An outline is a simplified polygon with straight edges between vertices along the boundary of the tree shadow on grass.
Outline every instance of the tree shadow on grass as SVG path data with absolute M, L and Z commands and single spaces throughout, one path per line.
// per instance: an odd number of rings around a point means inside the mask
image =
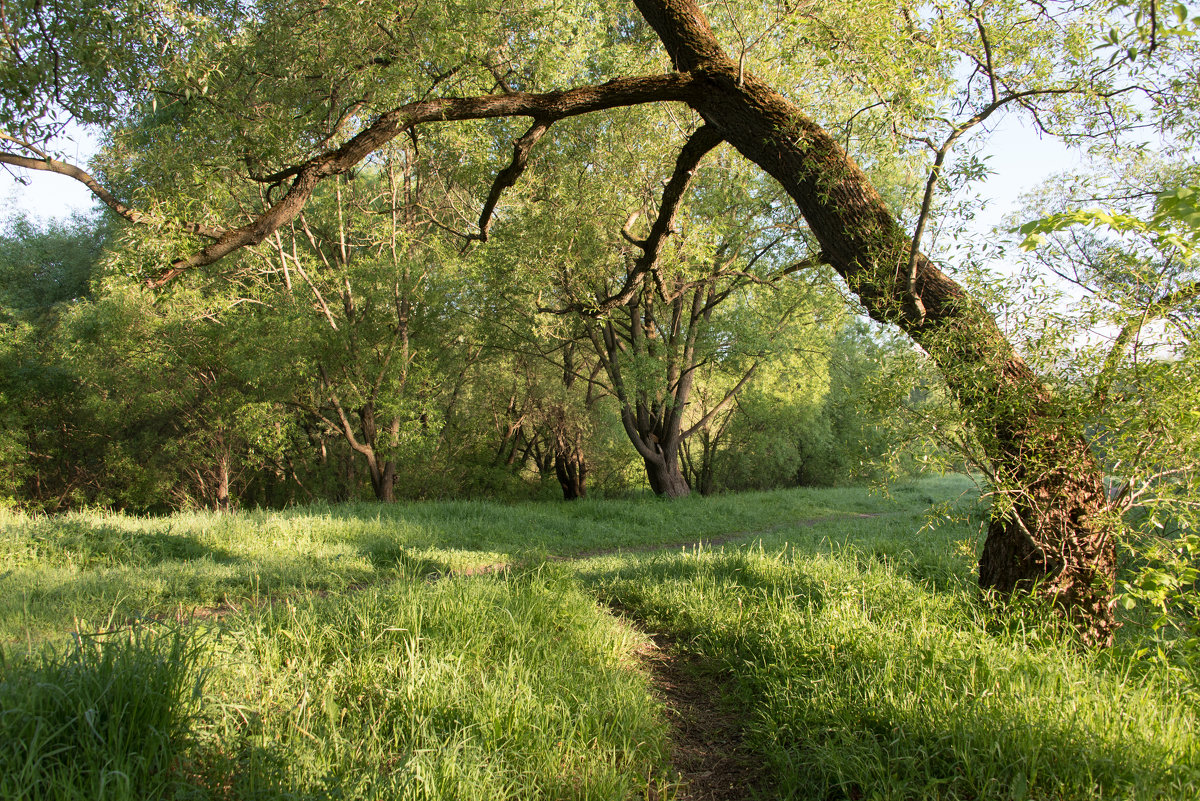
M 118 564 L 93 560 L 89 568 L 38 566 L 14 569 L 0 576 L 0 642 L 32 641 L 78 629 L 104 630 L 144 617 L 206 617 L 299 594 L 345 592 L 387 580 L 422 580 L 452 573 L 455 567 L 452 553 L 443 558 L 413 551 L 383 537 L 360 540 L 348 549 L 319 554 L 282 550 L 264 555 L 247 556 L 208 546 L 191 536 L 155 533 L 125 533 L 126 540 L 135 535 L 140 556 Z
M 203 541 L 197 535 L 176 530 L 170 523 L 149 530 L 119 526 L 102 519 L 74 515 L 40 520 L 30 524 L 29 539 L 40 563 L 60 564 L 65 562 L 83 568 L 114 566 L 146 566 L 174 560 L 193 560 L 207 558 L 217 562 L 229 562 L 238 558 L 232 552 Z

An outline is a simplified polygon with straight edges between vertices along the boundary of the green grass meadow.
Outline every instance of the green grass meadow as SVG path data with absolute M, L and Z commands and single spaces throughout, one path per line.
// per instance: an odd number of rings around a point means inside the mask
M 896 487 L 887 495 L 859 489 L 799 490 L 665 502 L 654 499 L 514 504 L 468 502 L 314 507 L 224 515 L 192 513 L 152 519 L 86 513 L 49 518 L 0 513 L 0 799 L 665 799 L 682 792 L 672 767 L 670 721 L 641 656 L 651 635 L 667 639 L 716 706 L 735 719 L 762 773 L 747 797 L 813 799 L 1189 799 L 1200 797 L 1197 677 L 1137 655 L 1140 628 L 1131 620 L 1116 649 L 1083 652 L 1034 610 L 988 611 L 973 586 L 972 566 L 983 515 L 968 481 L 944 477 Z

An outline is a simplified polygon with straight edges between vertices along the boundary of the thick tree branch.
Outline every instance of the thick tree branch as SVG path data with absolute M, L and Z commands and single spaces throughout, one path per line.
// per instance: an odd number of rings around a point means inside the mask
M 548 124 L 561 119 L 618 107 L 654 102 L 689 101 L 699 88 L 691 75 L 669 74 L 618 79 L 603 84 L 541 94 L 521 93 L 464 98 L 446 98 L 414 102 L 381 115 L 365 129 L 338 148 L 315 157 L 299 167 L 289 191 L 263 214 L 245 226 L 226 232 L 218 241 L 198 252 L 174 262 L 171 268 L 149 284 L 158 288 L 190 268 L 211 264 L 241 248 L 255 245 L 298 215 L 317 186 L 324 179 L 350 170 L 397 135 L 419 124 L 517 116 L 529 116 Z
M 193 223 L 176 224 L 180 229 L 216 240 L 209 247 L 175 261 L 164 273 L 147 283 L 158 288 L 191 268 L 212 264 L 239 249 L 259 244 L 276 230 L 296 218 L 321 180 L 348 172 L 397 135 L 425 123 L 522 116 L 540 121 L 530 132 L 558 120 L 612 108 L 656 102 L 688 102 L 699 89 L 693 77 L 684 73 L 616 79 L 607 83 L 547 93 L 516 93 L 465 98 L 446 98 L 416 101 L 383 114 L 340 147 L 315 156 L 302 164 L 283 170 L 271 177 L 294 178 L 285 195 L 252 221 L 238 228 L 224 229 Z M 50 159 L 33 159 L 8 153 L 0 153 L 0 163 L 68 175 L 88 187 L 99 199 L 131 223 L 146 224 L 160 221 L 122 204 L 87 173 L 77 167 Z

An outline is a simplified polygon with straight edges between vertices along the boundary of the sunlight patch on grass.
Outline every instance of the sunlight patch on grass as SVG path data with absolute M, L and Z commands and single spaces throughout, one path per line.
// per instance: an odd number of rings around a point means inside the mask
M 643 675 L 630 667 L 629 653 L 638 644 L 569 579 L 543 570 L 519 575 L 445 579 L 432 583 L 397 583 L 342 598 L 327 598 L 273 606 L 231 619 L 220 641 L 195 771 L 202 781 L 219 783 L 232 772 L 234 797 L 444 798 L 483 799 L 550 797 L 625 799 L 664 769 L 666 730 Z

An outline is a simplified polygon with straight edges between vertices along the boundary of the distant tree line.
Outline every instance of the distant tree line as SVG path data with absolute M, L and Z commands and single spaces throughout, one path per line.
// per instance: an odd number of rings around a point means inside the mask
M 611 387 L 617 357 L 646 406 L 665 396 L 683 405 L 673 451 L 684 491 L 715 492 L 855 482 L 890 471 L 915 469 L 939 451 L 931 440 L 911 446 L 919 408 L 935 409 L 936 382 L 918 369 L 919 354 L 847 312 L 839 299 L 798 286 L 786 302 L 776 292 L 735 294 L 701 320 L 687 363 L 679 351 L 657 359 L 630 346 L 596 349 L 587 329 L 603 326 L 630 341 L 629 326 L 537 311 L 535 298 L 494 297 L 479 265 L 454 258 L 393 264 L 391 221 L 375 232 L 322 226 L 317 208 L 297 239 L 281 241 L 273 262 L 254 280 L 176 292 L 168 304 L 121 274 L 112 253 L 113 229 L 102 215 L 45 223 L 12 218 L 0 240 L 0 497 L 25 508 L 48 511 L 101 506 L 139 512 L 367 499 L 576 497 L 654 491 L 643 457 L 621 425 L 629 407 Z M 773 335 L 781 302 L 796 319 L 785 343 Z M 671 378 L 685 368 L 694 375 L 686 395 Z M 368 182 L 361 178 L 341 195 L 345 204 Z M 336 220 L 337 198 L 326 211 Z

